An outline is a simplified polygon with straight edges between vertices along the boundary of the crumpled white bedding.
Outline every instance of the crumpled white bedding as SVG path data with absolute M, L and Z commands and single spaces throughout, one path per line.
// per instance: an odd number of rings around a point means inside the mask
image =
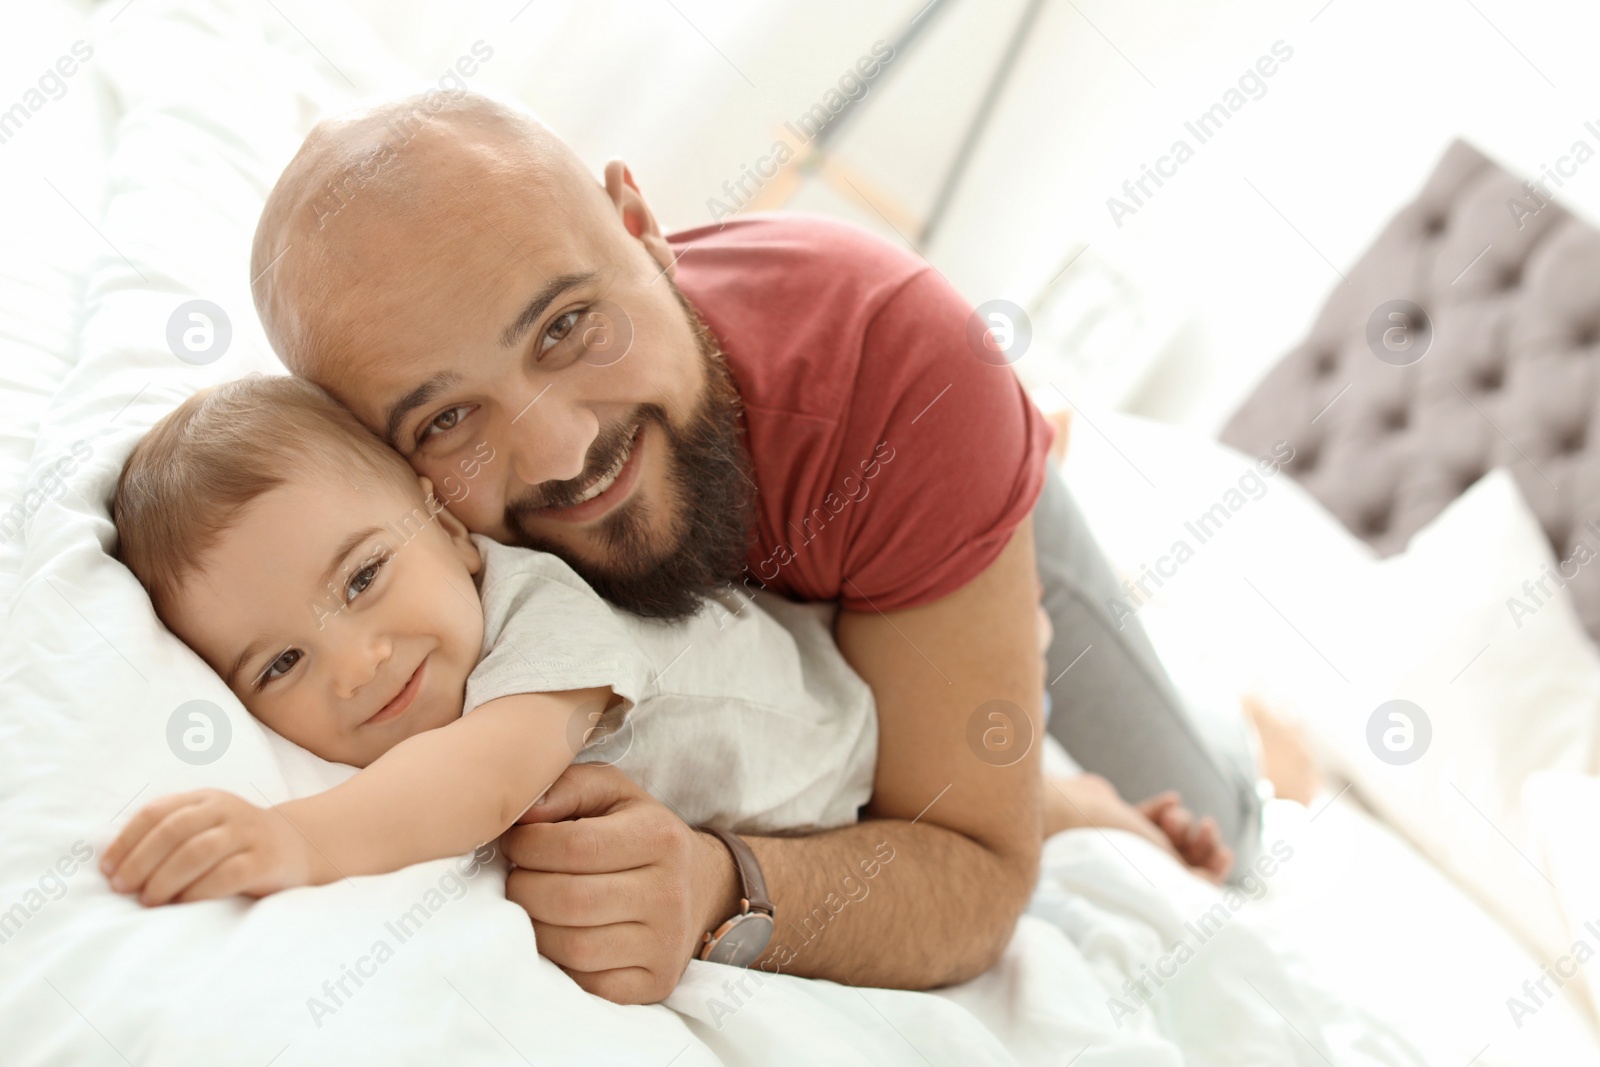
M 78 215 L 79 210 L 97 217 L 103 204 L 109 136 L 93 74 L 93 57 L 81 64 L 70 54 L 73 44 L 86 45 L 89 32 L 85 15 L 62 4 L 30 5 L 33 33 L 0 33 L 0 69 L 16 74 L 12 84 L 30 84 L 48 69 L 55 78 L 44 109 L 18 126 L 14 111 L 0 130 L 4 153 L 0 174 L 0 203 L 8 204 L 0 255 L 0 409 L 7 413 L 0 427 L 0 616 L 11 595 L 22 548 L 21 521 L 40 498 L 63 491 L 55 479 L 28 480 L 28 468 L 41 418 L 57 388 L 76 360 L 83 307 L 84 263 L 104 247 L 91 225 Z M 65 56 L 74 76 L 61 80 L 54 66 Z
M 81 357 L 42 423 L 36 458 L 84 439 L 92 449 L 63 496 L 32 515 L 14 605 L 0 640 L 0 818 L 7 830 L 0 860 L 0 1023 L 8 1063 L 307 1064 L 359 1062 L 761 1064 L 1420 1064 L 1399 1036 L 1318 988 L 1300 968 L 1267 948 L 1245 910 L 1129 835 L 1082 830 L 1048 842 L 1038 897 L 999 966 L 970 984 L 931 995 L 770 976 L 695 962 L 664 1005 L 623 1008 L 585 994 L 538 954 L 526 916 L 503 898 L 503 867 L 497 857 L 464 857 L 271 897 L 146 910 L 111 893 L 92 862 L 121 820 L 151 796 L 209 784 L 266 804 L 325 788 L 351 772 L 301 751 L 257 725 L 202 662 L 159 626 L 137 582 L 106 554 L 114 535 L 105 507 L 121 463 L 140 432 L 180 397 L 206 382 L 274 365 L 254 322 L 243 265 L 258 205 L 311 115 L 349 97 L 346 76 L 374 86 L 391 76 L 377 60 L 359 66 L 345 37 L 338 73 L 319 63 L 299 30 L 276 19 L 271 4 L 144 2 L 114 22 L 102 12 L 96 58 L 123 111 L 110 164 L 110 201 L 100 226 L 110 247 L 91 272 Z M 166 347 L 168 317 L 182 301 L 212 299 L 231 317 L 232 349 L 208 367 L 179 362 Z M 231 737 L 214 763 L 186 763 L 169 744 L 169 722 L 181 704 L 208 700 L 225 714 Z M 919 862 L 906 853 L 878 877 Z

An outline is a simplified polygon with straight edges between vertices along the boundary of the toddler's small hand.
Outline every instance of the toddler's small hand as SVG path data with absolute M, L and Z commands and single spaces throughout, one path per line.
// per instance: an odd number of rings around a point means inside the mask
M 310 846 L 279 811 L 257 807 L 233 794 L 213 789 L 166 796 L 150 803 L 136 814 L 102 855 L 101 869 L 117 892 L 137 893 L 142 905 L 178 903 L 243 894 L 257 897 L 311 882 Z

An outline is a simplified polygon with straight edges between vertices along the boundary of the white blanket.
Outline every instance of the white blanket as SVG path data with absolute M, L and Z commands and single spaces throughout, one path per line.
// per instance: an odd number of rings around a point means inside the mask
M 964 987 L 931 995 L 771 977 L 695 962 L 665 1005 L 623 1008 L 585 994 L 538 954 L 525 914 L 504 900 L 500 859 L 440 861 L 249 903 L 238 899 L 148 910 L 110 892 L 93 860 L 136 806 L 169 791 L 217 785 L 264 804 L 324 789 L 351 773 L 289 745 L 257 724 L 199 659 L 159 626 L 138 583 L 106 553 L 115 537 L 106 506 L 120 466 L 137 435 L 182 396 L 208 381 L 275 366 L 254 321 L 243 264 L 260 201 L 314 113 L 349 99 L 349 85 L 386 85 L 382 64 L 349 45 L 358 29 L 286 23 L 271 5 L 143 2 L 114 21 L 102 12 L 96 59 L 124 111 L 111 163 L 111 199 L 98 223 L 108 246 L 91 273 L 81 359 L 42 424 L 33 472 L 84 441 L 68 491 L 31 516 L 18 592 L 0 642 L 0 812 L 0 1025 L 7 1063 L 302 1064 L 377 1062 L 751 1064 L 1336 1064 L 1421 1062 L 1369 1020 L 1322 995 L 1252 933 L 1248 906 L 1238 907 L 1131 836 L 1085 830 L 1049 841 L 1039 895 L 999 967 Z M 213 300 L 231 319 L 232 347 L 212 365 L 181 363 L 167 346 L 169 318 L 182 302 Z M 182 704 L 199 699 L 221 709 L 229 735 L 206 764 L 172 740 Z

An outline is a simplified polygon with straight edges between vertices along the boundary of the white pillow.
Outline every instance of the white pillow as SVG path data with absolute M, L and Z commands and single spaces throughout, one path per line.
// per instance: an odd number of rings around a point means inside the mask
M 1270 586 L 1274 605 L 1304 640 L 1263 668 L 1263 676 L 1278 693 L 1296 692 L 1293 705 L 1323 748 L 1366 800 L 1544 954 L 1557 954 L 1571 946 L 1521 796 L 1529 778 L 1541 771 L 1585 772 L 1591 768 L 1600 702 L 1600 658 L 1564 593 L 1547 600 L 1530 615 L 1510 606 L 1525 582 L 1555 563 L 1546 536 L 1505 470 L 1488 474 L 1413 537 L 1405 552 L 1375 565 L 1323 568 L 1316 559 Z
M 1515 619 L 1506 602 L 1554 561 L 1548 542 L 1506 471 L 1491 472 L 1413 538 L 1406 551 L 1383 562 L 1295 482 L 1281 473 L 1263 474 L 1259 461 L 1181 429 L 1127 416 L 1098 414 L 1076 425 L 1064 475 L 1120 576 L 1137 583 L 1182 541 L 1193 551 L 1158 587 L 1146 576 L 1147 599 L 1135 584 L 1127 597 L 1181 688 L 1218 712 L 1232 712 L 1241 693 L 1255 691 L 1305 725 L 1322 754 L 1370 804 L 1533 946 L 1548 955 L 1570 953 L 1571 943 L 1522 798 L 1522 785 L 1538 771 L 1591 772 L 1600 704 L 1600 658 L 1564 594 Z M 1368 724 L 1381 703 L 1404 698 L 1422 707 L 1433 733 L 1423 756 L 1407 766 L 1385 763 L 1367 743 Z M 1231 515 L 1202 542 L 1193 524 L 1218 503 Z
M 1600 818 L 1600 777 L 1552 771 L 1533 777 L 1522 794 L 1528 821 L 1535 831 L 1538 857 L 1551 877 L 1566 926 L 1565 944 L 1545 958 L 1552 975 L 1543 992 L 1516 990 L 1517 1007 L 1508 1007 L 1518 1022 L 1544 1007 L 1554 989 L 1572 986 L 1587 997 L 1594 1019 L 1600 1019 L 1600 982 L 1596 978 L 1600 948 L 1600 851 L 1595 842 L 1595 828 Z

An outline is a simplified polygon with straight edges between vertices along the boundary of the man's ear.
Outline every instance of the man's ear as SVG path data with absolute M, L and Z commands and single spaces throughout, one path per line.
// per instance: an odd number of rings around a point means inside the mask
M 675 266 L 673 254 L 659 226 L 626 165 L 620 160 L 611 160 L 606 165 L 604 171 L 606 193 L 616 207 L 624 227 L 631 236 L 641 242 L 653 258 L 670 278 L 675 276 Z
M 469 574 L 477 575 L 482 567 L 482 557 L 467 528 L 444 504 L 434 493 L 431 480 L 424 476 L 418 478 L 430 513 L 450 540 L 452 546 L 464 564 Z

